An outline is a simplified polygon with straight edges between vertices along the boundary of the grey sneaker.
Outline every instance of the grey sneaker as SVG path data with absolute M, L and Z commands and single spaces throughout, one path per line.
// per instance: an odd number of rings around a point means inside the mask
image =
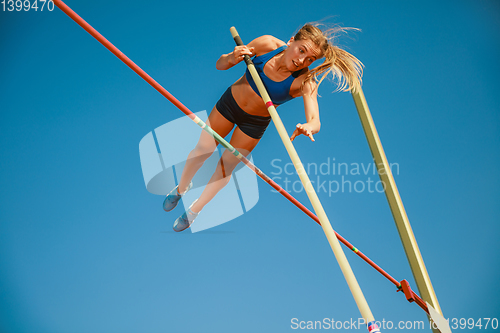
M 200 214 L 192 212 L 191 208 L 194 203 L 193 201 L 193 204 L 188 208 L 186 212 L 183 213 L 180 217 L 176 219 L 173 226 L 173 230 L 177 232 L 180 232 L 190 227 L 190 225 L 194 222 L 195 218 Z
M 166 197 L 163 203 L 163 209 L 168 212 L 169 211 L 173 210 L 177 205 L 182 196 L 188 191 L 192 188 L 193 184 L 191 181 L 187 189 L 182 195 L 178 193 L 178 186 L 175 187 Z

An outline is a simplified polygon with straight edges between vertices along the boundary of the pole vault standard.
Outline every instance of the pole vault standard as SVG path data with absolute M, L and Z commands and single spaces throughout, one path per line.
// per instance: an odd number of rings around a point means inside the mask
M 385 193 L 400 236 L 408 260 L 419 291 L 423 299 L 427 302 L 442 315 L 442 312 L 440 307 L 429 276 L 419 249 L 401 198 L 384 151 L 363 92 L 360 88 L 359 91 L 352 93 L 353 98 L 372 154 L 377 166 L 379 175 L 384 185 Z
M 380 332 L 373 315 L 364 296 L 339 242 L 317 195 L 294 147 L 291 142 L 284 126 L 250 57 L 246 54 L 244 58 L 250 73 L 266 106 L 276 128 L 300 178 L 305 190 L 323 229 L 353 296 L 360 312 L 366 323 L 368 323 L 368 329 L 370 333 L 375 332 Z M 234 27 L 231 27 L 230 31 L 237 45 L 244 45 L 239 35 Z

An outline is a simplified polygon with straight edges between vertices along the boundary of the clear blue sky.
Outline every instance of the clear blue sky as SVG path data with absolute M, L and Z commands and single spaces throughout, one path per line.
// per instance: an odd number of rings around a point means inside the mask
M 356 320 L 361 317 L 321 228 L 263 182 L 259 181 L 260 200 L 254 208 L 235 220 L 204 232 L 174 234 L 170 229 L 180 210 L 165 214 L 161 207 L 163 199 L 146 191 L 137 148 L 143 135 L 183 114 L 57 8 L 52 12 L 0 12 L 0 332 L 64 333 L 69 332 L 291 332 L 291 320 Z M 216 71 L 215 60 L 235 47 L 228 29 L 234 24 L 245 42 L 267 33 L 286 40 L 304 23 L 322 19 L 363 30 L 341 42 L 365 64 L 364 91 L 389 160 L 399 166 L 396 180 L 437 296 L 446 318 L 500 318 L 499 281 L 500 163 L 500 110 L 499 106 L 500 10 L 499 1 L 258 1 L 246 2 L 206 1 L 65 1 L 68 5 L 194 112 L 211 109 L 223 91 L 245 71 L 243 63 L 228 71 Z M 348 191 L 333 194 L 318 193 L 334 228 L 398 280 L 406 279 L 416 288 L 384 194 Z M 335 86 L 324 82 L 320 89 L 321 130 L 313 144 L 303 136 L 294 142 L 303 163 L 371 163 L 371 156 L 350 94 L 332 92 Z M 420 308 L 407 302 L 391 283 L 343 247 L 376 319 L 395 322 L 427 319 Z M 270 175 L 289 160 L 274 127 L 270 127 L 253 154 L 256 165 Z M 304 119 L 302 100 L 293 100 L 278 110 L 289 132 Z M 345 175 L 350 182 L 377 180 L 375 175 Z M 341 181 L 342 175 L 327 174 L 322 180 Z M 305 193 L 292 193 L 310 208 Z M 469 332 L 499 332 L 475 328 Z

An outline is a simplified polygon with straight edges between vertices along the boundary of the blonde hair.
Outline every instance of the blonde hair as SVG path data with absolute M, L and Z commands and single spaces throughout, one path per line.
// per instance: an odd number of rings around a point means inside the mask
M 323 63 L 314 69 L 310 70 L 303 83 L 307 82 L 314 79 L 319 87 L 323 80 L 327 77 L 330 72 L 333 75 L 332 80 L 337 80 L 337 89 L 334 91 L 354 91 L 361 86 L 362 81 L 363 65 L 358 59 L 348 52 L 333 44 L 334 39 L 338 37 L 340 33 L 345 33 L 351 30 L 360 30 L 353 28 L 349 28 L 337 26 L 323 31 L 319 28 L 317 23 L 307 23 L 295 35 L 294 40 L 309 40 L 319 47 L 325 59 Z

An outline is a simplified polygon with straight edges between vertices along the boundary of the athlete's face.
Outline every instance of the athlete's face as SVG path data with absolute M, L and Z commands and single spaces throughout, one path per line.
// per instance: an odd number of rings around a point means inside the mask
M 289 42 L 289 46 L 285 55 L 285 61 L 288 69 L 292 71 L 297 71 L 307 67 L 312 64 L 316 60 L 322 58 L 322 53 L 320 48 L 310 40 L 307 39 L 303 40 L 296 40 L 292 37 Z

